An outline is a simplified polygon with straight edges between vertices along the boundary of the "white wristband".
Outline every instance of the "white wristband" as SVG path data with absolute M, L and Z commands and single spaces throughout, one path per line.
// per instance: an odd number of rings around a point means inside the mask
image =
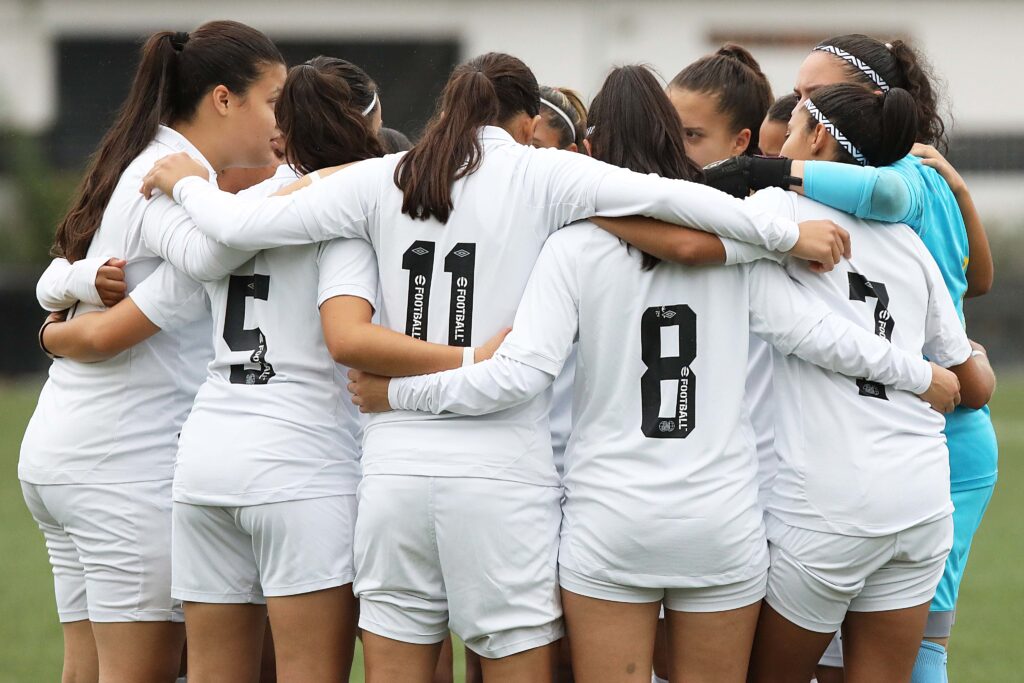
M 472 366 L 475 362 L 475 349 L 472 347 L 465 347 L 463 353 L 463 358 L 462 367 Z

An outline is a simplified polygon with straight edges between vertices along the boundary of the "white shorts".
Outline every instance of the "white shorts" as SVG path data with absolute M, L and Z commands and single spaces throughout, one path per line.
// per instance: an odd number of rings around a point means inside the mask
M 585 575 L 563 567 L 559 567 L 559 582 L 563 589 L 582 596 L 614 602 L 635 603 L 662 602 L 663 610 L 704 613 L 725 611 L 744 607 L 758 602 L 766 595 L 767 571 L 763 571 L 748 579 L 724 585 L 692 587 L 656 588 L 619 585 Z
M 352 494 L 239 507 L 200 506 L 177 502 L 173 506 L 173 595 L 184 602 L 265 604 L 265 598 L 296 595 L 344 585 L 353 581 L 352 537 L 354 532 L 356 503 Z
M 805 629 L 822 633 L 838 631 L 847 611 L 870 612 L 903 609 L 930 602 L 934 594 L 952 544 L 952 521 L 950 516 L 893 534 L 879 537 L 854 537 L 789 526 L 774 516 L 766 515 L 771 560 L 766 600 L 771 607 L 791 622 Z
M 106 484 L 36 485 L 22 482 L 23 495 L 29 509 L 44 536 L 53 573 L 59 620 L 65 623 L 89 619 L 94 622 L 182 621 L 181 605 L 171 598 L 171 480 L 158 481 Z
M 564 633 L 556 572 L 561 489 L 491 479 L 385 475 L 364 476 L 359 489 L 359 511 L 355 536 L 356 578 L 354 589 L 361 602 L 360 628 L 402 642 L 430 644 L 444 640 L 450 628 L 474 652 L 489 659 L 503 657 L 557 641 Z

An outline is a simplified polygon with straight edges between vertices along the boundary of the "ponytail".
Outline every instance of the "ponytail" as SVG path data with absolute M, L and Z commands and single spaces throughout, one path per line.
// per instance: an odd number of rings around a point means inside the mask
M 903 41 L 897 39 L 888 44 L 862 34 L 847 34 L 829 38 L 821 42 L 814 50 L 828 52 L 844 62 L 844 70 L 851 81 L 883 92 L 890 88 L 900 88 L 905 90 L 913 97 L 917 111 L 915 134 L 917 141 L 934 145 L 944 152 L 948 147 L 945 124 L 941 118 L 938 94 L 932 83 L 931 69 L 921 54 L 916 51 Z
M 373 107 L 364 115 L 367 105 L 359 102 L 349 79 L 361 83 L 370 79 L 360 68 L 342 59 L 319 56 L 291 69 L 275 108 L 279 128 L 282 132 L 286 160 L 302 175 L 318 169 L 380 156 L 384 153 L 380 140 L 373 132 L 370 119 Z
M 745 129 L 750 130 L 750 139 L 744 154 L 751 155 L 759 152 L 759 129 L 774 100 L 769 81 L 750 52 L 741 46 L 729 43 L 723 46 L 713 54 L 701 58 L 680 71 L 670 82 L 669 87 L 699 93 L 714 94 L 717 98 L 717 111 L 728 117 L 732 130 L 737 133 Z
M 479 166 L 482 152 L 478 131 L 482 126 L 503 124 L 519 113 L 536 116 L 539 110 L 539 89 L 533 73 L 517 58 L 501 53 L 487 53 L 455 68 L 442 94 L 437 111 L 428 123 L 421 139 L 398 163 L 394 177 L 395 184 L 403 193 L 402 212 L 416 219 L 435 219 L 446 224 L 453 207 L 451 192 L 453 183 L 475 172 Z
M 914 143 L 917 126 L 917 107 L 912 94 L 900 88 L 891 88 L 885 93 L 876 92 L 856 84 L 845 83 L 826 86 L 815 90 L 805 104 L 810 113 L 809 126 L 811 130 L 819 123 L 823 124 L 840 146 L 835 161 L 875 166 L 887 166 L 909 154 Z
M 106 207 L 125 169 L 152 141 L 160 124 L 191 119 L 204 95 L 219 84 L 240 95 L 259 77 L 263 66 L 284 61 L 274 44 L 262 33 L 243 24 L 229 21 L 214 21 L 203 25 L 191 33 L 164 31 L 153 34 L 144 44 L 131 88 L 114 121 L 91 158 L 66 214 L 57 228 L 52 254 L 74 261 L 85 257 L 94 234 L 99 227 Z

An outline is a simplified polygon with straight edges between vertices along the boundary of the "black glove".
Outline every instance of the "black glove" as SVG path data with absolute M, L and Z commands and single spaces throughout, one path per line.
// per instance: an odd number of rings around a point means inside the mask
M 744 198 L 754 191 L 768 187 L 779 187 L 785 189 L 803 184 L 801 180 L 790 175 L 792 160 L 782 157 L 750 156 L 737 156 L 708 165 L 704 170 L 706 184 L 736 197 Z

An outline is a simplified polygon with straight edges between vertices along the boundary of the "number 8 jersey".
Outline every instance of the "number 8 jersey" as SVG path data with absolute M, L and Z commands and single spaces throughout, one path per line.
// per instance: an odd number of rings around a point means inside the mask
M 359 480 L 359 417 L 345 390 L 345 369 L 333 362 L 323 339 L 318 306 L 332 296 L 353 295 L 375 304 L 377 284 L 376 264 L 370 244 L 360 240 L 338 240 L 261 251 L 226 277 L 205 284 L 214 318 L 214 359 L 181 434 L 175 482 L 175 500 L 198 505 L 250 505 L 354 493 Z M 293 169 L 282 165 L 273 178 L 244 192 L 251 196 L 266 196 L 297 180 Z

